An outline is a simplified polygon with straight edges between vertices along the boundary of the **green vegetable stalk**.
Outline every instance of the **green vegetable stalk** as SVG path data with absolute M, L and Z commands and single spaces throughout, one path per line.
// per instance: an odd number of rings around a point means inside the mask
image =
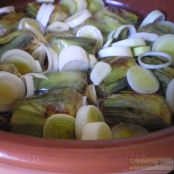
M 69 37 L 63 37 L 57 36 L 54 34 L 51 35 L 47 38 L 48 42 L 53 49 L 57 52 L 59 52 L 63 49 L 69 46 L 74 45 L 80 46 L 84 49 L 89 53 L 95 53 L 95 49 L 94 49 L 96 44 L 96 40 L 89 39 L 85 38 Z
M 174 28 L 170 28 L 167 26 L 163 25 L 159 23 L 152 23 L 150 24 L 145 26 L 140 29 L 138 29 L 138 32 L 145 32 L 158 34 L 159 36 L 167 34 L 174 34 L 173 29 Z
M 48 117 L 54 114 L 58 114 L 61 113 L 70 115 L 74 117 L 76 116 L 77 110 L 81 107 L 83 103 L 83 99 L 82 95 L 75 90 L 67 88 L 63 89 L 55 90 L 47 94 L 29 99 L 21 100 L 16 102 L 12 107 L 13 111 L 11 119 L 11 125 L 10 130 L 13 132 L 27 135 L 43 137 L 43 127 L 45 122 Z
M 158 79 L 160 83 L 160 87 L 163 95 L 167 94 L 166 93 L 166 90 L 169 83 L 174 77 L 174 68 L 172 67 L 167 67 L 165 68 L 156 69 L 152 70 L 152 71 Z M 143 58 L 143 62 L 144 62 L 148 64 L 163 64 L 165 61 L 160 58 L 156 57 L 152 58 L 154 57 L 145 57 Z
M 55 4 L 55 8 L 50 18 L 49 23 L 52 23 L 57 21 L 61 21 L 65 20 L 68 16 L 68 15 L 65 11 L 61 6 L 60 4 Z M 34 18 L 36 18 L 38 12 L 40 7 L 40 5 L 36 3 L 28 3 L 25 8 L 24 10 L 26 15 L 29 17 Z
M 127 122 L 122 122 L 118 124 L 116 124 L 113 128 L 112 126 L 112 131 L 114 139 L 123 138 L 129 138 L 133 137 L 140 136 L 148 134 L 148 131 L 142 127 L 138 125 L 134 124 L 126 123 Z
M 21 49 L 25 49 L 28 45 L 34 38 L 32 33 L 29 31 L 16 31 L 12 33 L 7 36 L 1 38 L 0 41 L 0 57 L 7 51 L 11 49 L 15 49 L 16 48 Z
M 114 7 L 106 7 L 104 8 L 97 13 L 96 15 L 101 16 L 107 16 L 112 18 L 116 20 L 121 24 L 123 25 L 126 24 L 131 24 L 136 25 L 138 20 L 138 16 L 133 13 L 126 11 L 126 10 Z
M 34 18 L 36 18 L 36 16 L 40 7 L 40 5 L 36 3 L 27 3 L 26 7 L 24 9 L 25 14 L 29 17 Z
M 128 94 L 118 94 L 107 98 L 100 101 L 100 107 L 103 112 L 104 117 L 106 122 L 111 126 L 113 126 L 118 123 L 121 122 L 126 122 L 140 125 L 149 130 L 156 130 L 161 129 L 167 127 L 171 125 L 171 114 L 167 106 L 164 98 L 160 96 L 156 95 L 148 95 Z
M 10 13 L 4 16 L 0 17 L 0 36 L 3 36 L 8 34 L 16 30 L 17 30 L 20 19 L 21 19 L 25 16 L 24 15 L 23 13 L 19 13 L 13 12 L 14 13 Z
M 83 93 L 84 93 L 87 86 L 87 77 L 85 73 L 79 72 L 50 72 L 46 74 L 45 75 L 49 78 L 47 79 L 42 79 L 34 78 L 34 82 L 35 92 L 36 95 L 51 91 L 55 89 L 69 88 L 76 89 L 78 92 Z
M 46 120 L 46 118 L 41 115 L 37 114 L 37 113 L 21 109 L 14 111 L 12 116 L 11 121 L 10 131 L 15 133 L 27 135 L 32 136 L 43 137 L 43 127 Z
M 136 63 L 134 59 L 130 58 L 119 58 L 115 57 L 117 58 L 110 58 L 105 60 L 105 62 L 110 64 L 112 68 L 112 69 L 111 73 L 107 76 L 105 78 L 101 84 L 97 87 L 97 91 L 100 97 L 105 97 L 120 91 L 121 90 L 129 86 L 128 85 L 126 78 L 126 76 L 127 70 L 131 67 L 136 65 Z
M 34 106 L 35 113 L 37 109 L 37 113 L 44 113 L 44 115 L 49 116 L 53 114 L 61 113 L 68 114 L 72 116 L 75 116 L 77 111 L 79 108 L 79 107 L 83 105 L 83 96 L 78 92 L 74 89 L 68 88 L 66 88 L 62 89 L 57 89 L 46 94 L 28 99 L 21 100 L 16 102 L 13 106 L 12 109 L 15 110 L 22 108 L 27 108 L 22 106 L 30 106 L 33 108 Z

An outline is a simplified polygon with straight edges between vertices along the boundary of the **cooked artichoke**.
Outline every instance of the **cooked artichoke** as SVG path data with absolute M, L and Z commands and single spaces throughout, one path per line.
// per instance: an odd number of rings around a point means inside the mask
M 43 113 L 45 116 L 49 116 L 53 114 L 61 113 L 68 114 L 72 116 L 75 116 L 77 111 L 83 104 L 83 96 L 74 89 L 67 88 L 63 89 L 58 89 L 43 95 L 28 99 L 26 99 L 15 102 L 12 108 L 14 111 L 22 108 L 28 108 L 34 108 L 34 111 L 32 109 L 32 113 L 33 112 L 39 111 L 39 113 Z
M 107 76 L 105 78 L 102 83 L 98 86 L 97 87 L 97 91 L 100 97 L 105 97 L 120 91 L 121 90 L 127 87 L 128 85 L 126 78 L 126 74 L 128 69 L 131 67 L 136 65 L 136 63 L 134 59 L 130 58 L 119 58 L 115 57 L 117 58 L 110 58 L 105 60 L 105 62 L 110 64 L 112 68 L 112 69 L 111 73 Z
M 46 74 L 45 75 L 49 78 L 47 79 L 42 79 L 34 78 L 35 94 L 41 94 L 46 93 L 55 89 L 68 88 L 76 89 L 78 92 L 83 93 L 85 90 L 87 86 L 87 77 L 85 73 L 79 72 L 50 72 Z
M 20 49 L 25 49 L 28 45 L 34 38 L 33 34 L 29 31 L 16 31 L 10 34 L 9 35 L 11 36 L 6 36 L 7 40 L 6 40 L 3 38 L 0 39 L 0 46 L 1 44 L 0 49 L 0 57 L 7 51 L 11 49 L 19 48 Z
M 20 19 L 21 19 L 25 16 L 24 15 L 23 13 L 19 13 L 13 12 L 14 13 L 10 13 L 4 16 L 0 17 L 0 36 L 2 36 L 10 33 L 11 32 L 15 31 L 18 27 L 18 26 Z
M 74 45 L 79 46 L 83 48 L 89 53 L 95 53 L 95 50 L 96 40 L 89 39 L 85 38 L 69 37 L 63 37 L 57 36 L 54 34 L 50 35 L 47 39 L 48 39 L 48 42 L 53 49 L 57 52 L 59 52 L 63 49 L 69 46 Z
M 171 114 L 168 107 L 167 106 L 164 98 L 160 96 L 156 95 L 149 95 L 127 94 L 117 94 L 100 101 L 100 105 L 102 112 L 103 110 L 104 117 L 106 121 L 109 125 L 113 126 L 121 121 L 140 125 L 144 127 L 149 130 L 155 130 L 167 127 L 171 125 Z
M 117 124 L 113 127 L 112 128 L 113 137 L 116 139 L 121 138 L 128 138 L 133 137 L 140 136 L 148 134 L 148 131 L 142 127 L 138 125 L 128 123 L 124 122 L 120 122 L 122 123 Z

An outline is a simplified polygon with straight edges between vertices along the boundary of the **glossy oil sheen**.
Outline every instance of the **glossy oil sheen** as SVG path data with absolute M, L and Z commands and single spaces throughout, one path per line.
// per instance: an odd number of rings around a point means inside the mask
M 151 134 L 147 136 L 143 136 L 138 138 L 125 139 L 114 141 L 89 141 L 85 142 L 79 141 L 59 141 L 61 140 L 54 141 L 31 137 L 28 137 L 4 132 L 0 132 L 0 173 L 7 174 L 42 174 L 65 173 L 80 173 L 78 174 L 87 173 L 114 173 L 119 172 L 126 173 L 130 172 L 129 158 L 152 158 L 156 157 L 163 158 L 169 158 L 174 156 L 174 150 L 173 146 L 174 142 L 174 128 L 169 128 Z M 117 1 L 111 1 L 117 6 L 121 6 L 136 12 L 143 16 L 152 10 L 159 9 L 167 13 L 169 20 L 174 20 L 173 4 L 174 5 L 173 0 L 121 0 Z M 24 3 L 32 1 L 22 0 L 0 0 L 0 6 L 11 5 L 16 5 L 18 9 L 22 8 Z M 150 174 L 155 173 L 159 174 L 163 173 L 167 173 L 167 171 L 133 171 L 132 174 L 138 173 L 143 174 L 148 173 Z

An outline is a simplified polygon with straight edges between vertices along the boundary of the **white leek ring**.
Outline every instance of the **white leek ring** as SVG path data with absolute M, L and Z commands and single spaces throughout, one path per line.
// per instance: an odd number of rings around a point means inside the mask
M 85 0 L 74 0 L 76 4 L 77 10 L 78 11 L 82 10 L 87 8 L 87 1 Z
M 35 61 L 33 57 L 27 52 L 23 50 L 19 49 L 13 49 L 11 50 L 10 50 L 4 53 L 1 58 L 1 62 L 8 62 L 16 60 L 20 61 L 25 64 L 31 67 L 32 71 L 33 72 L 37 72 L 36 62 Z
M 135 26 L 131 25 L 122 25 L 124 26 L 119 26 L 121 27 L 117 28 L 117 31 L 116 29 L 113 35 L 113 38 L 116 39 L 117 39 L 123 30 L 128 29 L 129 31 L 129 35 L 131 35 L 135 33 L 136 33 L 136 29 Z
M 44 4 L 46 3 L 42 4 L 37 14 L 36 19 L 41 23 L 44 28 L 46 27 L 53 12 L 55 8 L 56 7 L 52 4 Z
M 146 41 L 154 42 L 160 37 L 156 34 L 154 33 L 142 32 L 138 32 L 140 33 L 135 33 L 129 36 L 129 38 L 141 38 L 145 40 Z
M 92 81 L 95 86 L 96 84 L 96 86 L 100 84 L 107 75 L 109 75 L 112 69 L 112 68 L 108 63 L 102 62 L 98 62 L 98 64 L 97 62 L 91 72 L 90 76 L 90 80 Z
M 155 69 L 164 68 L 170 66 L 172 63 L 172 57 L 169 55 L 165 53 L 161 52 L 150 52 L 143 54 L 138 57 L 138 63 L 143 67 L 147 69 Z M 142 61 L 142 57 L 143 58 L 147 56 L 153 56 L 152 59 L 156 57 L 162 57 L 168 60 L 168 62 L 162 64 L 156 65 L 147 64 Z
M 110 47 L 110 46 L 112 43 L 114 39 L 111 38 L 107 40 L 103 47 L 103 48 L 107 48 Z
M 47 27 L 47 31 L 50 32 L 64 32 L 69 30 L 69 27 L 66 23 L 57 21 L 58 22 L 55 22 L 51 24 Z
M 133 57 L 131 49 L 128 47 L 122 46 L 119 46 L 115 47 L 110 47 L 101 49 L 98 53 L 99 58 L 103 58 L 115 56 L 126 57 Z
M 140 56 L 140 55 L 151 51 L 151 47 L 149 46 L 139 46 L 141 47 L 136 47 L 132 49 L 133 54 L 135 57 Z
M 18 99 L 20 99 L 24 98 L 26 91 L 26 90 L 25 86 L 23 82 L 20 78 L 15 75 L 8 72 L 2 71 L 0 73 L 0 101 L 1 99 L 0 104 L 2 106 L 12 105 L 11 104 Z
M 65 48 L 60 52 L 59 57 L 59 69 L 60 71 L 65 70 L 74 70 L 87 71 L 89 68 L 89 60 L 85 50 L 82 48 L 78 46 L 67 46 L 69 47 Z
M 165 20 L 165 16 L 162 12 L 158 10 L 156 10 L 152 11 L 152 12 L 148 14 L 139 27 L 140 28 L 144 27 L 145 26 L 158 20 L 159 21 L 164 21 Z
M 97 41 L 96 44 L 96 48 L 98 51 L 101 47 L 102 49 L 103 43 L 103 36 L 100 30 L 96 27 L 92 25 L 86 25 L 82 27 L 77 31 L 76 36 L 78 37 L 82 37 L 96 40 Z
M 84 21 L 91 17 L 91 13 L 86 9 L 85 9 L 83 10 L 82 10 L 76 13 L 65 20 L 65 21 L 69 26 L 69 27 L 73 29 L 74 28 L 78 26 L 84 22 L 86 22 Z
M 27 74 L 23 76 L 20 78 L 24 81 L 26 88 L 26 93 L 25 98 L 29 98 L 34 96 L 34 85 L 33 78 L 31 74 Z
M 13 6 L 6 6 L 8 7 L 4 7 L 0 8 L 0 15 L 7 14 L 13 12 L 15 12 L 15 7 Z
M 33 27 L 36 31 L 37 30 L 43 34 L 44 34 L 44 30 L 43 26 L 39 23 L 40 22 L 36 20 L 31 18 L 22 18 L 19 23 L 18 26 L 18 30 L 29 29 L 32 27 L 32 29 Z M 28 26 L 32 26 L 30 27 Z
M 132 48 L 141 46 L 145 46 L 146 44 L 144 40 L 145 39 L 139 38 L 129 38 L 131 39 L 126 39 L 116 42 L 112 44 L 112 47 L 119 46 L 124 46 Z

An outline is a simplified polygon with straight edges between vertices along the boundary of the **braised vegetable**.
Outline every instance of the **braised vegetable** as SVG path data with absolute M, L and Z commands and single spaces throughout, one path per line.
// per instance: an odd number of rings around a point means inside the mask
M 125 122 L 137 124 L 142 126 L 148 129 L 149 130 L 155 130 L 163 128 L 165 128 L 171 125 L 171 114 L 167 106 L 163 97 L 156 95 L 148 95 L 126 94 L 117 94 L 100 101 L 100 107 L 103 113 L 105 120 L 109 125 L 113 126 L 117 123 L 126 121 Z
M 145 135 L 154 131 L 172 126 L 172 122 L 174 111 L 174 65 L 173 61 L 174 49 L 172 45 L 174 44 L 174 23 L 167 21 L 164 13 L 159 10 L 155 10 L 149 13 L 143 20 L 139 20 L 139 16 L 122 8 L 105 6 L 108 2 L 101 0 L 60 0 L 58 4 L 53 0 L 36 0 L 36 2 L 28 3 L 25 8 L 18 12 L 14 6 L 2 7 L 0 11 L 0 124 L 0 130 L 5 130 L 21 134 L 52 139 L 107 140 Z
M 50 72 L 46 74 L 45 74 L 47 78 L 48 79 L 44 79 L 34 78 L 34 82 L 35 92 L 36 95 L 44 93 L 49 92 L 55 89 L 68 88 L 70 88 L 75 89 L 81 93 L 83 93 L 84 92 L 87 85 L 87 77 L 85 73 L 78 72 L 80 73 L 74 72 Z
M 14 13 L 10 13 L 4 16 L 0 17 L 0 36 L 3 36 L 9 34 L 9 33 L 14 31 L 17 30 L 18 26 L 19 20 L 24 17 L 24 14 L 23 13 L 19 13 L 13 12 Z
M 0 57 L 7 51 L 11 49 L 18 48 L 25 49 L 28 45 L 29 44 L 30 44 L 33 39 L 34 39 L 32 33 L 28 31 L 20 31 L 16 32 L 12 33 L 14 34 L 10 34 L 9 39 L 5 41 L 5 44 L 2 45 L 1 43 L 0 50 Z M 4 40 L 6 39 L 1 39 Z M 4 41 L 2 42 L 4 43 Z M 13 36 L 14 35 L 16 36 Z

